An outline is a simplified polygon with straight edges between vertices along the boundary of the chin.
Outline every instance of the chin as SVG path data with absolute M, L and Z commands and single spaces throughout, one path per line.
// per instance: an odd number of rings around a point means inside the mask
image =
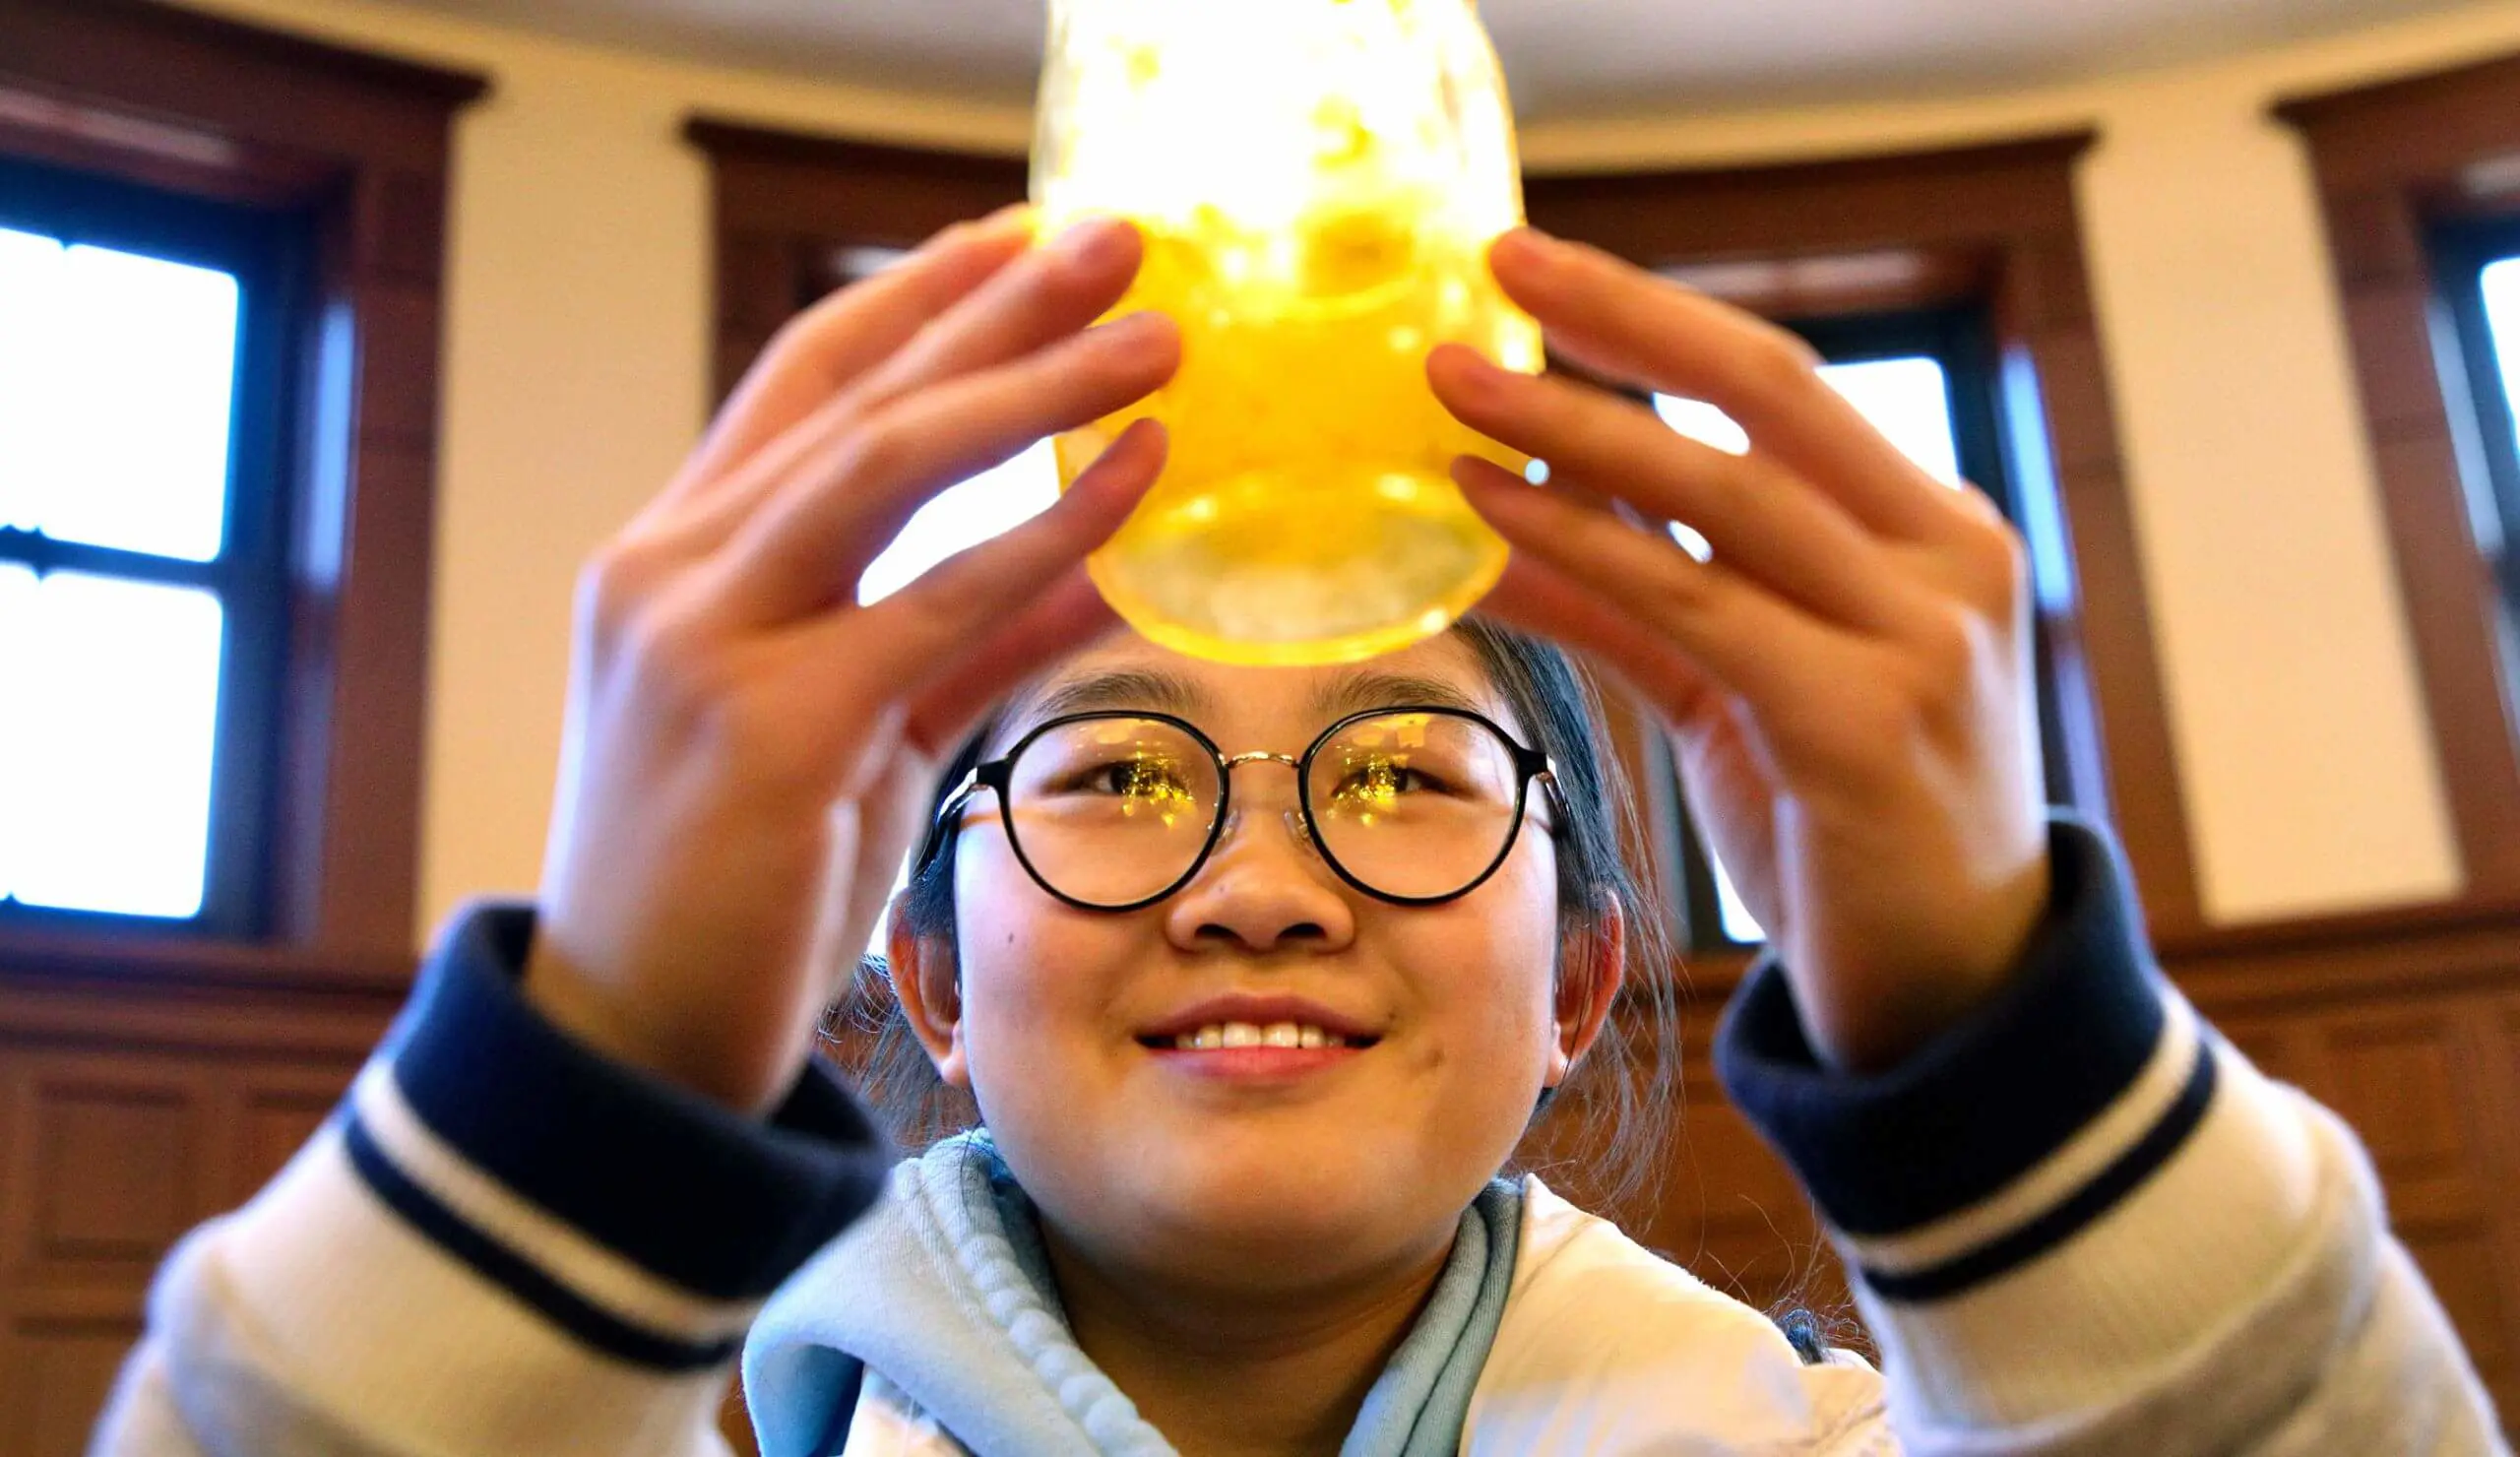
M 1448 1239 L 1460 1213 L 1484 1181 L 1484 1173 L 1451 1176 L 1348 1141 L 1297 1153 L 1280 1141 L 1228 1137 L 1200 1139 L 1166 1158 L 1137 1167 L 1111 1192 L 1135 1213 L 1133 1244 L 1145 1257 L 1212 1270 L 1221 1257 L 1259 1285 L 1317 1280 L 1398 1259 L 1421 1258 L 1426 1241 Z

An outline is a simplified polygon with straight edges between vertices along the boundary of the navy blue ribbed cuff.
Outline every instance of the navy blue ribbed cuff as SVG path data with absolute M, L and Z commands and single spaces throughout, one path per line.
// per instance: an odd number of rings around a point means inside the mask
M 482 906 L 460 915 L 429 961 L 411 1003 L 388 1043 L 396 1084 L 419 1120 L 457 1154 L 518 1194 L 659 1277 L 703 1297 L 733 1301 L 762 1298 L 875 1201 L 892 1158 L 886 1142 L 827 1064 L 815 1059 L 768 1122 L 749 1119 L 703 1097 L 619 1065 L 567 1037 L 532 1008 L 519 985 L 536 925 L 530 906 Z
M 1727 1013 L 1717 1037 L 1717 1070 L 1732 1099 L 1792 1165 L 1833 1226 L 1858 1237 L 1910 1231 L 1978 1203 L 2041 1164 L 2128 1090 L 2153 1054 L 2166 1026 L 2166 1002 L 2142 929 L 2129 875 L 2105 835 L 2062 816 L 2050 826 L 2052 884 L 2049 908 L 2012 981 L 1996 1000 L 1885 1073 L 1859 1078 L 1825 1069 L 1809 1045 L 1781 967 L 1772 960 L 1756 969 Z

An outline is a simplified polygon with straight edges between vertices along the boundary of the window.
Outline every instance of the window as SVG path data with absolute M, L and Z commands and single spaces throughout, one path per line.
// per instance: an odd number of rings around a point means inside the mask
M 2476 540 L 2500 589 L 2503 616 L 2499 638 L 2506 661 L 2505 691 L 2520 689 L 2520 672 L 2511 671 L 2515 622 L 2520 624 L 2520 557 L 2510 547 L 2520 529 L 2520 218 L 2453 222 L 2434 234 L 2435 276 L 2456 336 L 2456 363 L 2465 369 L 2466 396 L 2476 412 L 2483 457 L 2482 479 L 2470 479 L 2470 519 Z
M 2512 336 L 2507 259 L 2520 254 L 2520 56 L 2502 56 L 2444 70 L 2282 100 L 2271 111 L 2301 137 L 2313 165 L 2389 539 L 2436 758 L 2458 841 L 2466 907 L 2496 908 L 2520 902 L 2520 677 L 2512 649 L 2520 574 L 2509 545 L 2515 499 L 2510 384 L 2500 361 Z
M 282 365 L 303 241 L 289 219 L 20 163 L 0 165 L 0 916 L 26 919 L 104 915 L 190 922 L 220 933 L 249 933 L 259 919 L 267 725 L 275 696 L 283 591 Z
M 0 7 L 0 976 L 64 977 L 125 994 L 171 982 L 399 989 L 411 976 L 431 544 L 439 317 L 450 118 L 487 89 L 478 77 L 348 50 L 166 5 L 41 2 Z
M 2020 520 L 2023 506 L 1999 427 L 1999 384 L 1990 365 L 1989 328 L 1978 310 L 1947 309 L 1805 321 L 1793 325 L 1825 358 L 1820 374 L 1910 458 L 1946 483 L 1969 481 L 1984 489 L 2011 519 Z M 1689 942 L 1698 947 L 1750 946 L 1765 937 L 1722 865 L 1693 828 L 1678 844 Z M 1729 416 L 1702 402 L 1658 395 L 1655 408 L 1674 428 L 1708 444 L 1737 453 L 1748 449 L 1748 438 Z M 2072 791 L 2062 743 L 2050 733 L 2043 749 L 2052 798 L 2065 799 Z M 2044 662 L 2040 674 L 2042 725 L 2058 723 L 2052 675 Z M 1673 528 L 1683 544 L 1703 557 L 1706 543 L 1682 527 Z

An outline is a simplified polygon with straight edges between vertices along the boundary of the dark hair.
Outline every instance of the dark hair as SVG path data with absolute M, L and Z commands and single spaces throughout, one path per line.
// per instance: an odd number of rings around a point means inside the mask
M 1626 982 L 1600 1039 L 1556 1096 L 1544 1097 L 1518 1156 L 1518 1166 L 1540 1163 L 1569 1195 L 1611 1213 L 1644 1212 L 1654 1197 L 1677 1105 L 1678 1022 L 1666 906 L 1629 848 L 1645 844 L 1636 793 L 1607 738 L 1599 694 L 1589 675 L 1555 646 L 1473 615 L 1455 626 L 1537 747 L 1552 759 L 1568 815 L 1556 838 L 1560 915 L 1566 933 L 1595 929 L 1616 905 L 1626 922 Z M 901 1147 L 914 1151 L 978 1122 L 971 1097 L 942 1083 L 901 1010 L 882 958 L 867 957 L 831 1030 L 837 1055 Z M 952 949 L 956 932 L 953 855 L 938 855 L 913 878 L 897 910 L 911 934 Z M 993 718 L 973 734 L 946 768 L 929 805 L 930 817 L 983 756 L 999 723 Z M 1554 1107 L 1570 1103 L 1587 1110 L 1584 1155 L 1544 1160 L 1534 1150 L 1565 1148 L 1548 1130 Z

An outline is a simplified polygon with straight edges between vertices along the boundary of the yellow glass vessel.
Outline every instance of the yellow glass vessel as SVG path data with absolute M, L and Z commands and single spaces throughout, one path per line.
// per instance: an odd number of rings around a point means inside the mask
M 1424 383 L 1424 357 L 1438 341 L 1467 342 L 1512 369 L 1541 368 L 1540 330 L 1500 294 L 1483 263 L 1486 244 L 1522 220 L 1519 173 L 1503 78 L 1472 0 L 1054 0 L 1032 178 L 1045 233 L 1094 213 L 1131 218 L 1147 234 L 1147 263 L 1117 312 L 1161 309 L 1182 327 L 1182 370 L 1143 408 L 1057 441 L 1062 489 L 1132 417 L 1151 413 L 1169 429 L 1170 459 L 1152 494 L 1089 568 L 1109 604 L 1148 638 L 1201 658 L 1251 665 L 1330 664 L 1365 659 L 1440 632 L 1495 584 L 1507 547 L 1465 503 L 1447 475 L 1454 456 L 1477 451 L 1520 471 L 1525 462 L 1452 420 Z

